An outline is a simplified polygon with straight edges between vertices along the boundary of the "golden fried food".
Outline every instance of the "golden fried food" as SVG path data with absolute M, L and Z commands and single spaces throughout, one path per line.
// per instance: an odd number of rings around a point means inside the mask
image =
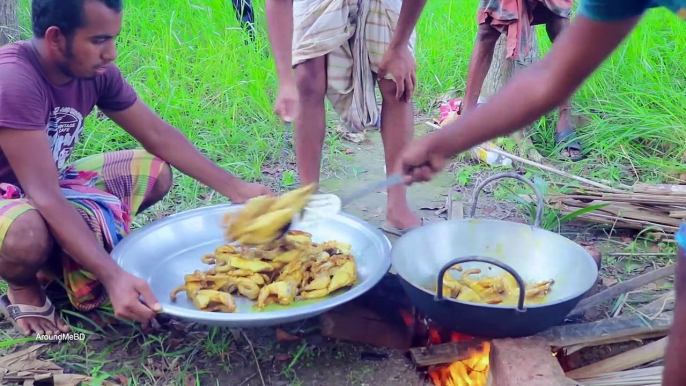
M 204 290 L 199 290 L 193 300 L 194 305 L 199 309 L 209 311 L 216 311 L 231 312 L 235 311 L 236 307 L 235 301 L 230 293 L 218 291 L 202 289 Z
M 297 283 L 290 281 L 277 281 L 261 288 L 259 294 L 256 304 L 256 308 L 262 309 L 268 304 L 275 302 L 277 302 L 282 305 L 289 305 L 294 302 L 297 292 Z
M 179 292 L 184 291 L 197 308 L 205 311 L 236 312 L 235 296 L 240 296 L 255 301 L 254 307 L 260 310 L 270 304 L 291 305 L 302 299 L 322 298 L 337 290 L 355 285 L 357 278 L 357 267 L 349 244 L 336 241 L 329 241 L 319 244 L 312 242 L 312 235 L 306 232 L 292 230 L 277 239 L 259 246 L 242 246 L 220 245 L 213 253 L 201 257 L 201 262 L 213 266 L 204 272 L 198 270 L 184 276 L 184 283 L 172 291 L 170 297 L 174 302 Z
M 241 245 L 249 245 L 256 246 L 269 244 L 280 238 L 284 230 L 297 214 L 303 211 L 308 202 L 309 197 L 316 191 L 316 184 L 310 185 L 294 190 L 277 197 L 260 196 L 250 199 L 239 213 L 233 215 L 227 214 L 224 218 L 224 225 L 226 229 L 225 236 L 229 242 L 237 242 Z M 291 234 L 291 237 L 298 241 L 299 234 Z
M 486 304 L 517 305 L 519 296 L 519 287 L 514 277 L 510 274 L 506 272 L 496 276 L 481 278 L 473 278 L 481 273 L 481 269 L 470 269 L 463 271 L 460 266 L 456 266 L 449 269 L 462 272 L 461 278 L 455 279 L 447 271 L 442 280 L 443 282 L 443 296 L 463 301 Z M 545 301 L 545 297 L 550 291 L 551 287 L 554 282 L 552 279 L 538 283 L 530 284 L 525 284 L 525 300 L 524 304 L 538 304 Z

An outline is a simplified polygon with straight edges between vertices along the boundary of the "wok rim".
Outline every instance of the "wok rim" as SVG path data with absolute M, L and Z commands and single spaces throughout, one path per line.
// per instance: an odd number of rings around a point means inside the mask
M 250 327 L 252 322 L 257 326 L 271 325 L 306 319 L 318 315 L 331 309 L 351 301 L 372 289 L 391 268 L 391 243 L 387 236 L 367 222 L 357 217 L 340 211 L 335 217 L 343 218 L 352 227 L 368 232 L 376 236 L 374 244 L 381 249 L 381 255 L 374 258 L 375 263 L 367 279 L 338 295 L 316 303 L 275 311 L 240 312 L 230 313 L 201 311 L 170 304 L 163 304 L 162 309 L 159 313 L 197 322 L 203 324 L 239 326 Z M 200 207 L 173 214 L 161 219 L 153 221 L 122 239 L 115 247 L 110 254 L 120 268 L 124 269 L 122 263 L 130 246 L 140 239 L 171 223 L 187 218 L 193 217 L 202 212 L 211 213 L 236 209 L 245 205 L 228 203 Z M 151 274 L 144 278 L 148 283 Z
M 554 232 L 528 224 L 523 224 L 510 221 L 492 219 L 476 218 L 464 218 L 466 219 L 452 220 L 424 225 L 422 228 L 439 226 L 448 222 L 483 222 L 510 223 L 516 226 L 527 227 L 532 230 L 541 231 L 552 235 L 555 237 L 564 239 L 565 242 L 570 243 L 576 248 L 583 252 L 584 256 L 590 261 L 595 273 L 595 280 L 582 291 L 578 293 L 561 298 L 551 302 L 528 305 L 524 304 L 524 310 L 531 308 L 543 308 L 567 302 L 577 298 L 581 301 L 581 297 L 591 289 L 596 282 L 599 274 L 599 271 L 595 262 L 588 251 L 576 243 Z M 410 280 L 400 271 L 396 269 L 396 273 L 405 282 L 430 296 L 432 302 L 440 303 L 445 302 L 451 302 L 461 305 L 481 308 L 481 307 L 497 309 L 517 311 L 518 309 L 517 305 L 508 306 L 480 303 L 466 302 L 451 298 L 444 297 L 440 300 L 436 300 L 437 293 L 416 284 Z M 395 268 L 396 254 L 398 243 L 401 243 L 403 238 L 418 230 L 420 228 L 415 228 L 402 235 L 396 242 L 391 251 L 391 263 Z M 491 257 L 493 258 L 500 261 L 497 257 Z

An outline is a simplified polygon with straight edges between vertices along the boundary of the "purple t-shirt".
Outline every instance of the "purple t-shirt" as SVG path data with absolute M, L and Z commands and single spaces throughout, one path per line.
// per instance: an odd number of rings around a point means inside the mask
M 65 85 L 55 86 L 50 83 L 40 63 L 34 47 L 25 41 L 5 45 L 0 48 L 0 129 L 44 130 L 48 137 L 57 169 L 61 168 L 69 162 L 75 144 L 82 133 L 85 117 L 91 113 L 95 106 L 105 110 L 121 111 L 133 105 L 137 98 L 135 90 L 127 83 L 116 66 L 111 65 L 105 73 L 90 79 L 73 79 Z M 3 152 L 0 149 L 0 182 L 17 184 L 18 182 Z

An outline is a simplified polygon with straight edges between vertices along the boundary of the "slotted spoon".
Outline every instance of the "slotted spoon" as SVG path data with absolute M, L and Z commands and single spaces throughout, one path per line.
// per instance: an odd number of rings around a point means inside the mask
M 334 194 L 316 194 L 311 196 L 306 207 L 304 208 L 304 212 L 301 221 L 304 222 L 314 221 L 329 217 L 340 213 L 341 209 L 353 201 L 382 189 L 385 189 L 404 182 L 400 174 L 395 174 L 384 180 L 367 185 L 351 194 L 341 198 Z

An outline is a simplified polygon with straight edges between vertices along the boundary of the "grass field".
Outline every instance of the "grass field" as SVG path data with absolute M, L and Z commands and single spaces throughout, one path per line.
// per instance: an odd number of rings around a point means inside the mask
M 119 55 L 118 64 L 144 100 L 162 116 L 185 133 L 205 154 L 236 174 L 251 180 L 262 178 L 262 166 L 278 159 L 286 146 L 282 124 L 270 111 L 276 91 L 276 81 L 266 35 L 263 0 L 255 1 L 258 33 L 258 42 L 252 46 L 244 44 L 245 34 L 238 25 L 229 2 L 224 0 L 192 1 L 141 0 L 127 3 L 124 29 L 118 41 Z M 594 176 L 610 180 L 669 181 L 672 173 L 686 170 L 681 162 L 686 146 L 686 129 L 684 125 L 686 72 L 680 58 L 686 44 L 686 31 L 682 22 L 667 11 L 659 10 L 650 13 L 633 34 L 574 97 L 574 113 L 585 115 L 591 123 L 578 129 L 585 145 L 591 152 L 589 159 L 569 166 L 571 170 L 583 168 Z M 448 0 L 429 1 L 418 27 L 418 51 L 417 55 L 419 87 L 416 99 L 417 115 L 437 116 L 436 101 L 452 91 L 461 97 L 475 30 L 476 0 L 455 3 Z M 137 146 L 133 139 L 121 130 L 112 130 L 112 123 L 91 118 L 76 156 Z M 206 195 L 206 191 L 188 178 L 177 176 L 178 187 L 168 199 L 167 204 L 187 203 L 192 198 Z M 554 116 L 536 124 L 533 136 L 544 156 L 554 155 L 553 141 Z M 324 159 L 335 160 L 336 138 L 332 134 L 327 142 L 331 146 Z M 545 52 L 550 45 L 543 28 L 538 28 L 541 51 Z M 293 176 L 289 171 L 275 181 L 282 185 L 292 184 Z M 28 6 L 22 8 L 22 23 L 28 28 Z
M 283 125 L 271 112 L 276 90 L 276 80 L 267 42 L 263 0 L 255 1 L 258 33 L 256 44 L 244 44 L 246 36 L 237 23 L 229 0 L 127 0 L 124 29 L 118 41 L 119 57 L 117 63 L 143 99 L 164 118 L 185 133 L 204 154 L 241 177 L 250 180 L 266 179 L 275 188 L 284 189 L 294 182 L 293 167 L 282 159 L 288 151 Z M 571 171 L 581 171 L 588 176 L 629 183 L 639 179 L 646 182 L 673 181 L 673 173 L 686 172 L 681 158 L 686 148 L 686 71 L 681 58 L 686 48 L 686 25 L 667 11 L 652 11 L 629 39 L 574 97 L 574 113 L 586 115 L 589 123 L 579 129 L 585 146 L 592 151 L 587 161 L 562 166 Z M 417 115 L 437 117 L 437 100 L 450 93 L 462 96 L 467 66 L 476 30 L 475 19 L 477 1 L 432 0 L 419 23 L 417 53 L 419 88 L 416 99 Z M 176 173 L 173 192 L 150 213 L 137 218 L 138 226 L 170 212 L 224 200 L 192 180 Z M 94 375 L 109 374 L 107 352 L 133 341 L 133 333 L 95 351 L 82 344 L 62 345 L 53 357 L 79 372 Z M 76 156 L 138 146 L 133 139 L 107 121 L 90 116 Z M 167 384 L 194 384 L 193 367 L 188 365 L 194 356 L 209 361 L 229 362 L 232 338 L 212 330 L 198 343 L 184 349 L 184 370 Z M 544 157 L 553 155 L 554 115 L 535 124 L 533 137 Z M 165 358 L 165 364 L 180 354 L 162 343 L 167 336 L 146 337 L 143 352 Z M 145 356 L 141 354 L 132 363 L 142 363 L 144 370 L 122 371 L 132 384 L 149 384 L 155 368 L 145 367 Z M 328 167 L 336 167 L 343 154 L 339 151 L 337 138 L 332 134 L 327 140 L 326 160 Z M 28 30 L 28 0 L 21 0 L 21 24 Z M 543 28 L 538 30 L 543 53 L 550 45 Z M 293 355 L 295 359 L 308 357 L 307 347 L 297 346 Z M 0 330 L 4 346 L 21 343 Z M 262 172 L 266 166 L 275 171 L 265 176 Z

